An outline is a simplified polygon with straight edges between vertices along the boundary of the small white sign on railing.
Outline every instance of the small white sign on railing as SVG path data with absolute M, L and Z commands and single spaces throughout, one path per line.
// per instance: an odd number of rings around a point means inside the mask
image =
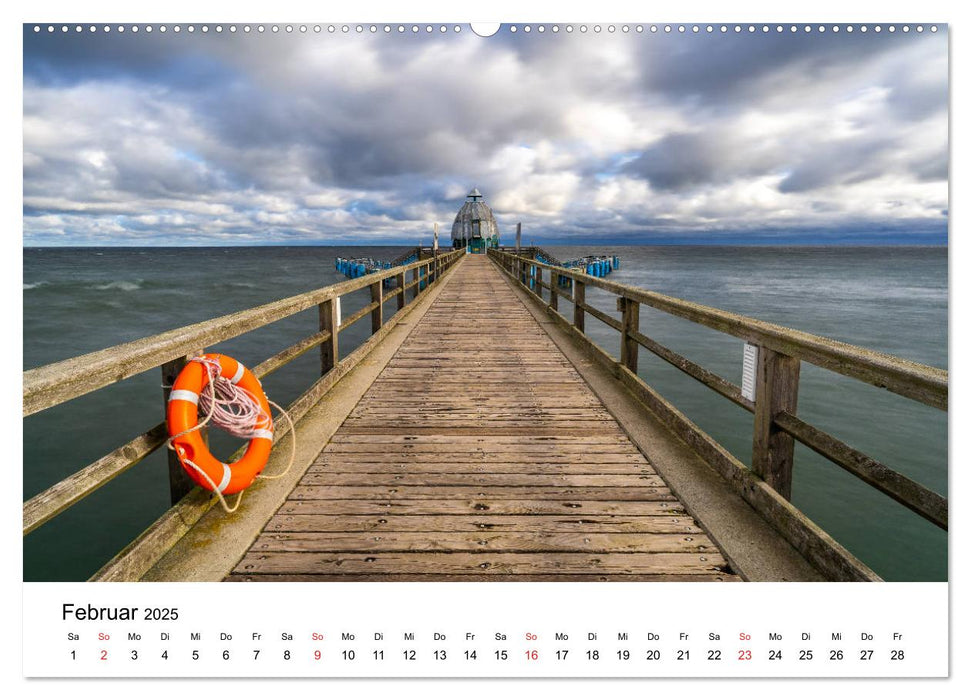
M 758 362 L 758 346 L 746 343 L 743 352 L 743 362 L 741 392 L 743 397 L 751 401 L 756 401 L 756 373 Z
M 338 327 L 341 325 L 342 321 L 341 303 L 341 299 L 340 295 L 335 297 L 336 309 L 336 322 Z

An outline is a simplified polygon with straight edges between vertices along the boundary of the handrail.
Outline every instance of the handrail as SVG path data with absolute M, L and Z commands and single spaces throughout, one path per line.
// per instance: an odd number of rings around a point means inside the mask
M 384 300 L 397 297 L 397 315 L 406 306 L 406 290 L 412 289 L 412 300 L 421 292 L 418 280 L 384 296 L 380 284 L 385 278 L 396 277 L 400 283 L 410 269 L 417 278 L 422 267 L 422 284 L 434 284 L 440 276 L 465 254 L 464 249 L 372 274 L 238 312 L 23 372 L 24 417 L 150 369 L 168 366 L 207 347 L 275 322 L 316 305 L 321 308 L 321 329 L 251 368 L 255 375 L 261 379 L 317 346 L 322 348 L 322 378 L 331 375 L 337 363 L 333 361 L 337 355 L 337 334 L 369 314 L 372 318 L 372 335 L 382 327 L 381 309 Z M 23 509 L 23 535 L 27 534 L 52 519 L 140 461 L 165 444 L 164 421 L 24 502 Z M 333 328 L 325 327 L 324 308 L 334 314 L 333 301 L 342 295 L 368 287 L 372 290 L 372 302 Z
M 65 402 L 216 343 L 225 341 L 338 297 L 411 270 L 428 267 L 434 260 L 425 259 L 407 265 L 380 271 L 351 280 L 162 333 L 25 371 L 23 375 L 23 417 Z M 450 265 L 463 251 L 454 251 L 438 256 L 442 264 Z
M 948 371 L 883 353 L 696 303 L 554 266 L 499 250 L 495 255 L 506 256 L 522 263 L 553 271 L 557 274 L 613 293 L 617 295 L 739 338 L 890 391 L 942 410 L 947 410 L 948 392 Z
M 622 381 L 661 410 L 670 426 L 709 455 L 722 454 L 725 449 L 683 416 L 637 376 L 637 347 L 643 347 L 735 404 L 755 414 L 752 466 L 740 475 L 729 459 L 719 459 L 719 468 L 734 487 L 789 538 L 794 516 L 769 498 L 757 497 L 747 483 L 760 485 L 785 502 L 790 499 L 794 439 L 944 530 L 948 528 L 948 503 L 947 499 L 795 416 L 800 362 L 805 361 L 946 411 L 948 398 L 948 371 L 816 335 L 596 277 L 501 250 L 489 250 L 492 260 L 519 286 L 542 303 L 553 318 L 576 333 L 598 359 L 610 365 Z M 754 400 L 744 396 L 740 387 L 658 343 L 639 330 L 639 306 L 641 302 L 656 309 L 742 339 L 758 347 L 757 384 Z M 822 534 L 811 545 L 806 537 L 811 527 L 789 541 L 832 572 L 847 564 L 846 556 L 825 544 Z M 585 335 L 585 315 L 593 316 L 621 334 L 620 359 L 612 357 Z M 586 303 L 588 285 L 617 295 L 617 308 L 624 313 L 621 321 Z M 573 302 L 574 317 L 571 323 L 557 308 L 560 296 Z M 556 276 L 570 278 L 571 284 L 561 292 L 554 280 Z M 542 270 L 550 271 L 550 284 L 543 283 Z M 811 522 L 795 510 L 803 521 L 807 529 Z M 830 548 L 829 556 L 819 553 Z

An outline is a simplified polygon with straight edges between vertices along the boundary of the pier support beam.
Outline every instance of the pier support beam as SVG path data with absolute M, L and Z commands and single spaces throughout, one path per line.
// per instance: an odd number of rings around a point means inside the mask
M 585 304 L 585 283 L 579 280 L 574 280 L 573 291 L 574 310 L 573 319 L 573 324 L 576 329 L 582 333 L 584 332 L 585 322 L 583 305 Z
M 620 296 L 617 300 L 617 309 L 622 312 L 622 320 L 623 328 L 620 349 L 620 362 L 632 372 L 637 375 L 638 357 L 638 350 L 639 346 L 633 334 L 639 332 L 639 302 Z
M 338 299 L 330 299 L 319 304 L 319 330 L 330 332 L 330 337 L 320 345 L 321 359 L 321 376 L 325 375 L 337 364 L 339 357 L 338 335 L 339 321 L 337 310 Z
M 396 277 L 398 292 L 396 295 L 396 304 L 399 311 L 405 307 L 405 292 L 406 276 L 403 272 Z
M 175 505 L 194 488 L 195 484 L 186 472 L 174 450 L 166 450 L 167 457 L 171 504 Z M 167 405 L 172 386 L 181 371 L 192 357 L 202 355 L 205 351 L 201 349 L 197 352 L 192 353 L 161 365 L 163 396 L 163 414 L 167 416 Z M 208 428 L 202 428 L 199 432 L 205 444 L 208 444 Z
M 752 467 L 753 471 L 786 500 L 790 500 L 794 449 L 794 439 L 774 423 L 775 418 L 783 411 L 796 415 L 800 366 L 800 360 L 774 351 L 763 346 L 759 350 L 754 427 Z
M 383 293 L 381 281 L 370 285 L 371 300 L 372 304 L 377 304 L 376 308 L 371 311 L 371 330 L 372 334 L 377 333 L 381 328 L 383 321 Z

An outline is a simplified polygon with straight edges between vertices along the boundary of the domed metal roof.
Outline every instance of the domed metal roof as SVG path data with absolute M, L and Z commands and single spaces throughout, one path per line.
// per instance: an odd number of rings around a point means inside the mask
M 459 210 L 452 227 L 452 241 L 470 241 L 473 237 L 473 233 L 478 233 L 485 239 L 494 238 L 498 240 L 499 232 L 496 220 L 491 209 L 482 199 L 482 195 L 476 187 L 468 195 L 467 200 Z

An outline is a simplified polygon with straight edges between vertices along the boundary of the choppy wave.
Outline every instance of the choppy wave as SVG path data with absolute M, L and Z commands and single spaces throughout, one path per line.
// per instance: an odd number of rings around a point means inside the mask
M 30 283 L 23 283 L 23 291 L 25 291 L 38 288 L 50 284 L 46 281 L 41 281 Z
M 92 286 L 91 288 L 97 290 L 116 290 L 129 292 L 137 290 L 142 288 L 143 280 L 128 281 L 124 280 L 116 280 L 105 284 Z

